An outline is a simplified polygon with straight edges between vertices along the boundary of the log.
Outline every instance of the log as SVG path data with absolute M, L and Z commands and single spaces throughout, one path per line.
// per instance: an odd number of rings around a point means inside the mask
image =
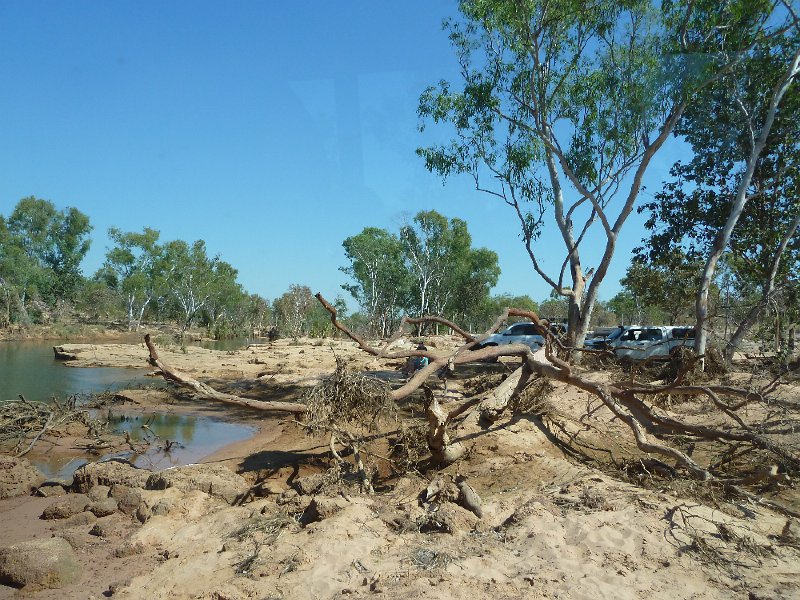
M 298 403 L 291 403 L 255 400 L 220 392 L 212 387 L 168 366 L 160 359 L 148 333 L 146 334 L 144 340 L 149 352 L 148 362 L 159 370 L 160 374 L 167 380 L 192 390 L 200 398 L 217 401 L 250 409 L 262 411 L 287 412 L 297 414 L 303 414 L 306 410 L 306 406 Z

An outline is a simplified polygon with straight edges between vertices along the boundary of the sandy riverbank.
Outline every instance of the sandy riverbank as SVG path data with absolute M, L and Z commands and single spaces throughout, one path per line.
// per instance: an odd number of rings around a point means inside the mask
M 334 475 L 327 437 L 310 437 L 289 417 L 242 410 L 160 390 L 125 391 L 129 407 L 219 416 L 259 426 L 257 434 L 203 458 L 203 466 L 180 470 L 165 490 L 159 482 L 113 466 L 103 477 L 83 478 L 65 495 L 49 497 L 22 496 L 0 501 L 0 545 L 55 536 L 67 540 L 79 567 L 75 579 L 56 590 L 31 586 L 21 592 L 0 585 L 0 598 L 176 598 L 226 599 L 375 597 L 398 598 L 612 598 L 616 599 L 697 598 L 797 598 L 800 592 L 799 522 L 752 503 L 704 500 L 666 479 L 659 485 L 637 486 L 580 462 L 561 449 L 540 417 L 522 414 L 487 426 L 469 413 L 457 432 L 468 448 L 467 457 L 438 474 L 443 489 L 451 489 L 455 475 L 462 476 L 482 500 L 481 519 L 446 494 L 428 503 L 418 499 L 437 472 L 390 475 L 381 446 L 371 447 L 372 459 L 385 476 L 373 495 L 362 494 L 351 480 Z M 395 377 L 394 365 L 378 364 L 347 342 L 283 341 L 226 353 L 198 349 L 158 348 L 163 360 L 226 391 L 263 399 L 296 401 L 304 389 L 332 370 L 338 355 L 360 370 L 380 368 L 381 377 Z M 75 357 L 70 365 L 107 365 L 146 368 L 146 349 L 138 344 L 65 346 Z M 586 445 L 596 441 L 591 431 L 610 431 L 615 453 L 626 454 L 630 445 L 610 417 L 597 411 L 587 423 Z M 548 397 L 563 414 L 583 414 L 589 399 L 586 394 L 557 384 Z M 60 519 L 43 520 L 38 517 L 67 497 L 83 498 L 76 491 L 86 494 L 89 509 Z M 116 507 L 108 516 L 94 516 L 92 498 L 111 499 Z M 418 400 L 412 399 L 402 410 L 419 413 Z M 702 405 L 681 408 L 702 418 Z M 459 382 L 451 382 L 449 394 L 459 395 Z

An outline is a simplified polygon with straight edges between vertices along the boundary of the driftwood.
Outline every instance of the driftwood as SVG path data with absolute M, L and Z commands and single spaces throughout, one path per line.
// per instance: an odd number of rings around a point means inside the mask
M 298 403 L 290 403 L 255 400 L 221 392 L 204 383 L 194 379 L 188 375 L 170 367 L 161 360 L 151 340 L 150 335 L 146 333 L 144 340 L 149 352 L 148 363 L 157 368 L 165 380 L 174 382 L 195 392 L 197 397 L 260 411 L 275 411 L 301 414 L 306 411 L 306 406 Z

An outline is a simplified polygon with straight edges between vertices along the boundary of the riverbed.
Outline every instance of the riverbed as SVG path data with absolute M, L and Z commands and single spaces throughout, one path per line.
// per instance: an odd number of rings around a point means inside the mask
M 146 387 L 161 388 L 165 386 L 163 380 L 147 376 L 149 369 L 120 368 L 110 367 L 70 368 L 62 361 L 54 360 L 53 341 L 0 342 L 0 400 L 16 398 L 21 395 L 32 401 L 48 401 L 55 397 L 63 400 L 72 396 Z M 127 452 L 112 454 L 102 457 L 119 456 L 132 461 L 136 466 L 156 470 L 196 462 L 228 445 L 251 437 L 257 431 L 257 427 L 194 414 L 175 414 L 176 406 L 172 405 L 161 412 L 156 406 L 145 412 L 114 408 L 109 414 L 110 430 L 119 433 L 129 433 L 133 442 L 148 442 L 148 448 L 142 453 Z M 60 479 L 69 477 L 79 467 L 89 461 L 99 459 L 97 455 L 79 454 L 54 447 L 50 452 L 31 456 L 32 462 L 49 477 Z M 241 347 L 242 342 L 228 341 L 225 348 Z

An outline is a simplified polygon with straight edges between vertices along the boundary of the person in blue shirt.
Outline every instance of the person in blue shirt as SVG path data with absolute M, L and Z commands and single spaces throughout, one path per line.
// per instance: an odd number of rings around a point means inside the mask
M 403 370 L 404 375 L 407 377 L 411 377 L 417 371 L 425 367 L 430 363 L 428 357 L 412 356 L 408 360 Z M 427 347 L 421 343 L 417 345 L 417 350 L 426 351 Z

